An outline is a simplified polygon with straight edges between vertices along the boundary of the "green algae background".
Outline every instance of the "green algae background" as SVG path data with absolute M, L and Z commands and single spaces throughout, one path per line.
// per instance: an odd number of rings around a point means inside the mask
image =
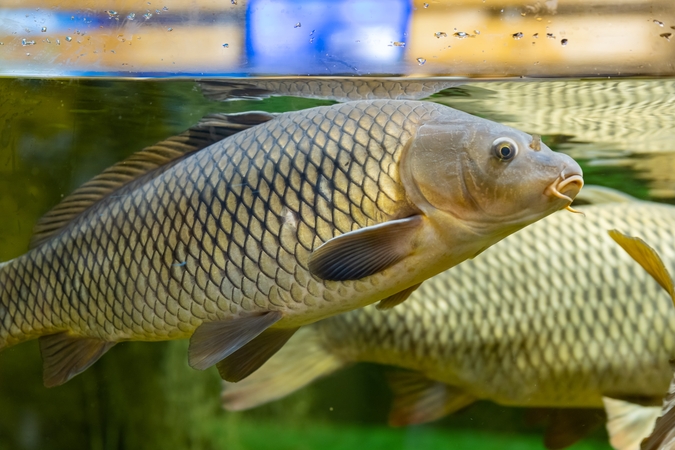
M 34 450 L 87 449 L 101 450 L 146 449 L 310 450 L 367 449 L 542 449 L 543 426 L 529 424 L 526 410 L 481 402 L 436 423 L 397 429 L 387 427 L 386 420 L 390 396 L 382 367 L 363 364 L 335 374 L 280 401 L 243 413 L 224 412 L 219 404 L 220 381 L 215 369 L 199 372 L 187 367 L 187 341 L 152 343 L 123 343 L 115 347 L 90 369 L 61 387 L 50 389 L 42 387 L 41 362 L 37 344 L 34 340 L 0 352 L 0 449 Z M 64 196 L 102 170 L 138 150 L 186 129 L 208 113 L 258 110 L 281 112 L 321 105 L 329 102 L 283 97 L 259 101 L 210 102 L 204 99 L 193 81 L 36 80 L 0 79 L 0 262 L 25 253 L 35 221 Z M 644 199 L 648 194 L 645 180 L 636 177 L 630 166 L 619 165 L 608 168 L 585 164 L 586 182 L 614 186 Z M 468 86 L 446 91 L 433 98 L 461 109 L 470 100 L 473 113 L 497 120 L 479 106 L 490 99 L 489 88 Z M 572 449 L 609 449 L 606 435 L 602 427 Z M 544 141 L 555 147 L 571 141 L 570 136 L 544 135 Z

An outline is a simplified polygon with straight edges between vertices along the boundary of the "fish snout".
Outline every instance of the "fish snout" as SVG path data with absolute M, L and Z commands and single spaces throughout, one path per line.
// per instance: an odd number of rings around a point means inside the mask
M 567 160 L 565 167 L 555 181 L 548 186 L 545 191 L 545 194 L 550 196 L 559 198 L 567 201 L 569 206 L 577 195 L 578 195 L 584 184 L 583 175 L 583 171 L 576 161 L 567 155 L 563 155 Z

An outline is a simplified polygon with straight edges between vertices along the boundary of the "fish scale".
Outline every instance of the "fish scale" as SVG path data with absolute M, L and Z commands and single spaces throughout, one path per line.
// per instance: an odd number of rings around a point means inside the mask
M 396 159 L 417 122 L 437 115 L 439 105 L 384 102 L 342 106 L 326 114 L 312 109 L 305 114 L 281 115 L 273 126 L 250 128 L 183 161 L 148 182 L 101 200 L 50 241 L 6 265 L 0 273 L 0 303 L 7 306 L 0 322 L 0 341 L 8 345 L 36 336 L 68 329 L 74 334 L 93 336 L 109 341 L 134 339 L 157 340 L 189 336 L 204 320 L 215 320 L 268 308 L 267 299 L 278 307 L 301 311 L 310 307 L 325 308 L 327 303 L 340 302 L 354 290 L 366 291 L 368 282 L 324 282 L 308 275 L 307 260 L 312 249 L 336 235 L 391 219 L 409 208 L 398 177 Z
M 675 312 L 669 299 L 647 273 L 606 235 L 606 229 L 615 228 L 654 244 L 669 269 L 675 270 L 675 237 L 669 224 L 675 223 L 675 207 L 636 201 L 630 204 L 608 204 L 580 207 L 587 218 L 558 213 L 516 233 L 479 256 L 427 281 L 403 304 L 391 310 L 381 311 L 368 307 L 331 318 L 313 326 L 320 332 L 320 341 L 327 350 L 346 361 L 367 361 L 398 366 L 422 372 L 428 377 L 459 387 L 476 396 L 508 405 L 527 406 L 602 407 L 601 396 L 611 394 L 661 398 L 672 375 L 668 361 L 675 356 Z

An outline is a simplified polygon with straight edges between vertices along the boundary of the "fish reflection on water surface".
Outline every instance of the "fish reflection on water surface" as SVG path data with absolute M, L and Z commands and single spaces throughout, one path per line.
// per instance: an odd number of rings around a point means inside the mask
M 509 406 L 561 408 L 545 439 L 548 448 L 567 446 L 593 428 L 591 421 L 603 418 L 592 410 L 610 403 L 609 416 L 617 415 L 612 406 L 629 411 L 628 418 L 643 417 L 636 425 L 643 438 L 650 431 L 657 413 L 636 403 L 660 404 L 672 374 L 668 361 L 675 355 L 675 310 L 656 282 L 607 235 L 607 230 L 616 228 L 654 243 L 669 269 L 675 268 L 675 206 L 639 201 L 611 190 L 586 187 L 577 198 L 595 203 L 578 207 L 586 216 L 556 213 L 506 238 L 475 258 L 428 280 L 403 304 L 387 312 L 368 307 L 327 319 L 302 330 L 255 374 L 238 384 L 227 384 L 222 396 L 225 408 L 235 410 L 246 409 L 284 396 L 316 379 L 352 363 L 365 361 L 401 367 L 409 371 L 394 370 L 389 379 L 394 395 L 389 422 L 399 425 L 435 420 L 483 398 Z M 564 428 L 575 423 L 584 429 Z
M 531 135 L 433 103 L 397 101 L 360 101 L 271 116 L 264 113 L 209 117 L 188 133 L 153 146 L 108 170 L 73 193 L 39 222 L 31 251 L 0 266 L 0 349 L 39 337 L 46 386 L 60 385 L 87 368 L 117 342 L 133 340 L 155 341 L 190 337 L 189 364 L 200 370 L 217 364 L 222 378 L 235 382 L 249 375 L 282 346 L 301 325 L 378 301 L 383 309 L 400 303 L 424 280 L 475 255 L 511 233 L 569 204 L 583 184 L 580 167 L 569 157 L 546 148 L 533 149 Z

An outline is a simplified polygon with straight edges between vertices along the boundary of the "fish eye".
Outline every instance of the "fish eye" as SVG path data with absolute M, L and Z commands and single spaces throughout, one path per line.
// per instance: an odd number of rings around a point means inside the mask
M 511 139 L 502 137 L 495 140 L 492 145 L 492 150 L 496 157 L 503 161 L 508 161 L 512 159 L 517 155 L 518 151 L 518 147 L 516 143 Z

